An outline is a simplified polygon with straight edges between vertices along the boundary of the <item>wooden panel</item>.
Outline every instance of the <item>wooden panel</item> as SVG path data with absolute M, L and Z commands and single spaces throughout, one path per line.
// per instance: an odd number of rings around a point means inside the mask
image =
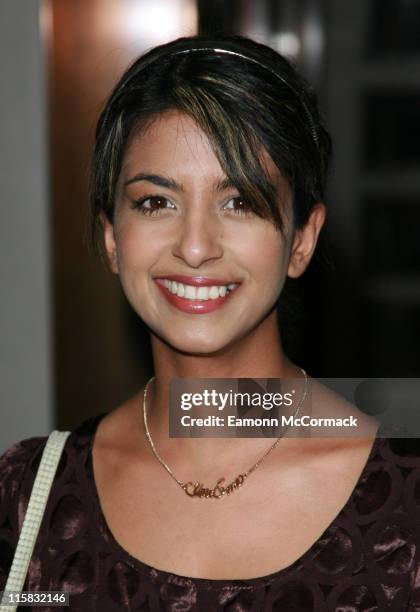
M 169 29 L 151 29 L 151 38 L 136 39 L 135 19 L 144 16 L 138 23 L 140 32 L 145 32 L 146 19 L 154 16 L 160 2 L 117 0 L 62 0 L 50 3 L 51 33 L 49 48 L 51 209 L 53 265 L 54 353 L 56 424 L 61 427 L 69 427 L 94 414 L 110 409 L 133 392 L 151 372 L 148 334 L 123 297 L 118 282 L 89 250 L 87 234 L 87 210 L 88 170 L 95 123 L 103 103 L 123 69 L 146 48 L 182 34 L 192 33 L 194 15 L 191 2 L 172 2 L 171 7 L 177 6 L 177 21 L 171 20 Z M 174 33 L 178 23 L 180 32 Z

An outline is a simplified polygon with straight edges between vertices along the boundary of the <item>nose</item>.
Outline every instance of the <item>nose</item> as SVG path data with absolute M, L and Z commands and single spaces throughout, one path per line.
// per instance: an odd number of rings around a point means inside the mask
M 190 268 L 198 268 L 212 260 L 216 260 L 221 258 L 223 254 L 223 250 L 221 242 L 222 236 L 222 232 L 218 220 L 205 213 L 205 211 L 195 210 L 187 213 L 180 221 L 173 246 L 172 252 L 174 256 L 183 260 Z

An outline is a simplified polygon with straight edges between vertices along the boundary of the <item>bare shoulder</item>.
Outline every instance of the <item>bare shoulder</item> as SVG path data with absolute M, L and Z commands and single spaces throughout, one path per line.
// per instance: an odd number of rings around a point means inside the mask
M 337 478 L 341 479 L 340 484 L 346 486 L 345 480 L 349 486 L 357 480 L 367 462 L 376 439 L 373 433 L 373 436 L 356 438 L 336 437 L 325 437 L 299 438 L 292 441 L 285 450 L 281 463 L 281 468 L 290 467 L 291 473 L 297 471 L 315 485 L 324 486 L 327 478 L 337 483 Z
M 352 481 L 355 484 L 368 460 L 375 441 L 375 437 L 362 437 L 360 438 L 321 438 L 313 440 L 309 450 L 312 458 L 313 465 L 317 472 L 322 477 L 327 473 L 332 476 L 342 479 L 342 485 L 346 481 L 351 485 Z
M 319 420 L 320 425 L 313 430 L 314 435 L 323 435 L 327 437 L 368 439 L 375 438 L 379 423 L 369 415 L 363 412 L 353 403 L 338 393 L 316 380 L 312 378 L 309 412 L 311 416 Z
M 303 407 L 302 415 L 310 417 L 311 426 L 294 428 L 291 434 L 295 439 L 289 439 L 289 444 L 284 453 L 292 468 L 299 466 L 300 473 L 305 474 L 308 481 L 324 487 L 326 481 L 339 482 L 344 494 L 355 484 L 368 459 L 376 437 L 378 422 L 362 412 L 353 404 L 339 394 L 315 379 L 311 379 L 311 391 Z M 356 426 L 348 426 L 349 423 L 356 423 Z
M 97 455 L 103 452 L 125 453 L 134 448 L 138 451 L 142 420 L 141 419 L 140 402 L 143 390 L 140 391 L 113 410 L 101 420 L 96 433 L 94 443 L 94 449 Z

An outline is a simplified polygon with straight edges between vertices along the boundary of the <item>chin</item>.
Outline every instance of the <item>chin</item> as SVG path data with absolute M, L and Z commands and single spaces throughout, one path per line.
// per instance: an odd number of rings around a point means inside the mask
M 232 344 L 232 338 L 220 335 L 222 334 L 212 334 L 208 333 L 204 334 L 191 334 L 187 333 L 183 334 L 167 334 L 161 331 L 155 333 L 163 342 L 173 349 L 179 352 L 187 355 L 206 356 L 214 355 L 221 352 Z

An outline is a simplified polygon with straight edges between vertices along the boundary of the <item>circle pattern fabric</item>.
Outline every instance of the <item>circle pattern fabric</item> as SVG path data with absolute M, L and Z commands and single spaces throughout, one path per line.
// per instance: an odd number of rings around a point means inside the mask
M 32 607 L 38 612 L 79 611 L 193 612 L 197 611 L 252 612 L 420 612 L 420 442 L 416 439 L 376 439 L 367 462 L 349 499 L 336 518 L 309 550 L 292 565 L 268 576 L 245 580 L 210 580 L 180 576 L 148 566 L 125 551 L 114 538 L 102 513 L 94 481 L 91 452 L 94 435 L 102 414 L 78 426 L 67 440 L 47 506 L 25 584 L 25 590 L 63 590 L 70 593 L 70 607 Z M 28 439 L 14 445 L 0 459 L 0 590 L 4 588 L 40 458 L 46 442 L 45 437 Z

